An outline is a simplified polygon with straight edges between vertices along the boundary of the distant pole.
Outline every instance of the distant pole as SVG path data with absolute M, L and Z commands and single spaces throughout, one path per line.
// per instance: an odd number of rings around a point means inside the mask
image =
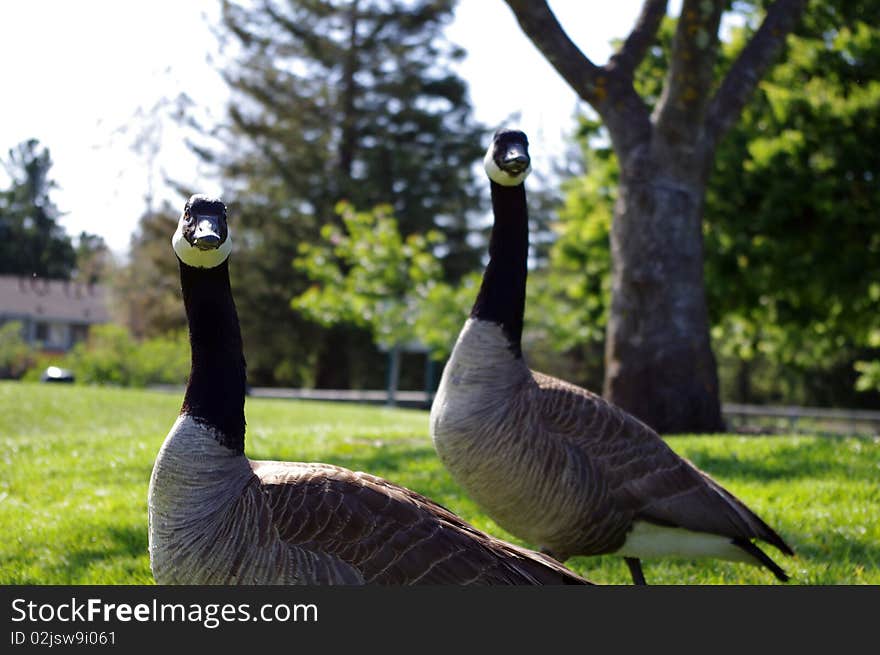
M 394 345 L 389 351 L 388 359 L 389 363 L 387 381 L 387 398 L 386 405 L 393 408 L 396 404 L 395 397 L 399 382 L 400 362 L 400 351 L 398 345 Z
M 424 388 L 426 396 L 426 404 L 429 408 L 432 403 L 432 395 L 434 391 L 435 363 L 429 351 L 426 355 L 424 383 Z

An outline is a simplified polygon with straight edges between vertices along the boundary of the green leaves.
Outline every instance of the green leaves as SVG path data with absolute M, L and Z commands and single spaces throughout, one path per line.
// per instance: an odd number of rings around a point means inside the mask
M 880 356 L 877 360 L 871 361 L 857 361 L 854 365 L 854 369 L 858 372 L 859 376 L 856 381 L 856 389 L 861 392 L 868 392 L 873 391 L 880 392 Z M 868 345 L 872 348 L 876 350 L 880 349 L 880 329 L 873 329 L 868 336 Z M 880 284 L 872 285 L 872 292 L 875 291 L 880 295 Z
M 556 238 L 551 248 L 548 266 L 529 273 L 525 340 L 553 350 L 566 351 L 602 343 L 607 319 L 611 265 L 609 238 L 618 180 L 618 168 L 609 148 L 598 145 L 604 136 L 599 124 L 584 116 L 579 118 L 578 134 L 585 174 L 565 181 L 562 187 L 564 198 L 553 227 Z
M 340 202 L 335 209 L 342 220 L 342 228 L 326 224 L 321 231 L 322 240 L 318 243 L 301 243 L 294 264 L 295 268 L 306 275 L 312 282 L 307 290 L 292 300 L 291 306 L 311 319 L 325 326 L 346 323 L 370 329 L 376 342 L 386 348 L 415 340 L 420 336 L 416 327 L 426 298 L 433 294 L 443 275 L 440 261 L 432 249 L 445 241 L 437 230 L 403 237 L 389 206 L 381 204 L 370 211 L 358 211 L 347 202 Z
M 858 402 L 845 388 L 852 389 L 852 361 L 870 345 L 868 336 L 880 314 L 880 299 L 870 293 L 880 267 L 880 244 L 875 215 L 880 199 L 878 150 L 869 145 L 880 140 L 880 124 L 876 109 L 880 101 L 880 31 L 857 18 L 819 35 L 790 38 L 787 59 L 777 65 L 743 115 L 743 120 L 719 147 L 716 167 L 709 184 L 706 215 L 706 278 L 721 356 L 765 360 L 803 380 L 785 392 L 792 401 L 805 387 L 823 385 L 822 398 L 812 397 L 810 402 L 833 402 L 832 397 Z
M 165 384 L 182 385 L 186 383 L 190 367 L 190 348 L 185 334 L 181 332 L 175 334 L 138 341 L 133 338 L 125 328 L 111 324 L 92 326 L 87 342 L 78 344 L 56 364 L 74 371 L 77 383 L 142 387 L 153 384 Z
M 17 378 L 26 370 L 36 355 L 22 336 L 23 324 L 18 321 L 9 321 L 0 325 L 0 377 L 8 377 Z
M 456 285 L 435 280 L 424 286 L 424 294 L 419 297 L 414 326 L 415 331 L 421 343 L 429 348 L 433 359 L 442 360 L 449 356 L 461 329 L 477 296 L 482 277 L 482 273 L 474 272 L 463 277 Z

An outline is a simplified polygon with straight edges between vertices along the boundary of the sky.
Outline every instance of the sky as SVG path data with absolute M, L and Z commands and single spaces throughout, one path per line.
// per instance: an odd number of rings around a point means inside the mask
M 161 148 L 150 166 L 146 155 L 133 149 L 139 133 L 150 124 L 143 117 L 157 103 L 185 92 L 212 116 L 221 117 L 228 92 L 215 67 L 219 45 L 210 27 L 217 22 L 219 2 L 167 0 L 135 1 L 84 0 L 29 0 L 7 10 L 0 24 L 0 60 L 3 64 L 3 102 L 0 106 L 0 155 L 5 161 L 8 150 L 26 139 L 36 138 L 50 150 L 54 164 L 51 175 L 60 185 L 51 197 L 64 215 L 60 222 L 72 237 L 84 231 L 101 235 L 117 255 L 128 251 L 130 236 L 146 206 L 145 197 L 151 187 L 156 204 L 164 199 L 182 205 L 182 199 L 162 181 L 165 175 L 204 192 L 223 195 L 221 181 L 209 177 L 183 143 L 182 134 L 171 122 L 162 125 Z M 494 129 L 513 113 L 520 116 L 517 126 L 529 135 L 534 169 L 549 169 L 552 158 L 562 153 L 566 134 L 571 133 L 577 97 L 522 33 L 508 6 L 501 0 L 461 0 L 446 35 L 469 53 L 456 72 L 468 82 L 475 118 Z M 625 37 L 637 16 L 643 0 L 551 0 L 550 5 L 569 35 L 596 64 L 603 64 L 611 53 L 610 39 Z M 9 184 L 0 168 L 0 187 Z

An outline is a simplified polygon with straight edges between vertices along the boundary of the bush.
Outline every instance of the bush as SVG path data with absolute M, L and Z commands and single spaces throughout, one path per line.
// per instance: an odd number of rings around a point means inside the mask
M 30 347 L 22 336 L 23 326 L 20 321 L 11 321 L 0 326 L 0 378 L 19 378 L 33 363 L 36 356 L 34 350 Z
M 855 364 L 855 370 L 859 373 L 859 377 L 856 383 L 856 389 L 863 392 L 876 391 L 880 391 L 880 360 L 875 361 L 857 361 Z
M 185 384 L 188 378 L 190 367 L 190 347 L 186 336 L 183 332 L 172 336 L 156 337 L 144 341 L 137 346 L 133 353 L 133 361 L 130 369 L 131 379 L 128 386 L 144 386 L 150 384 Z
M 88 342 L 77 344 L 64 358 L 50 363 L 73 370 L 78 383 L 140 387 L 152 384 L 183 384 L 187 380 L 190 364 L 189 346 L 184 334 L 152 338 L 138 343 L 124 327 L 108 324 L 93 327 L 90 331 Z M 37 380 L 44 365 L 30 372 L 27 377 Z

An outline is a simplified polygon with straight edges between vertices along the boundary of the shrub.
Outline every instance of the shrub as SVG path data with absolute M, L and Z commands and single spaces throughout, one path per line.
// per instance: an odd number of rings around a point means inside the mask
M 22 336 L 23 326 L 20 321 L 10 321 L 0 326 L 0 378 L 18 378 L 34 363 L 35 353 Z
M 59 361 L 51 361 L 56 365 L 71 369 L 79 383 L 141 387 L 152 384 L 182 384 L 186 382 L 189 370 L 189 348 L 185 335 L 179 334 L 152 338 L 138 343 L 124 327 L 108 324 L 93 327 L 86 342 L 77 344 L 70 352 Z M 28 378 L 36 379 L 44 366 L 29 373 Z
M 130 386 L 144 386 L 150 384 L 186 384 L 190 368 L 190 349 L 186 335 L 182 333 L 168 336 L 156 337 L 144 341 L 137 346 L 132 353 L 133 359 L 129 370 L 131 375 Z

